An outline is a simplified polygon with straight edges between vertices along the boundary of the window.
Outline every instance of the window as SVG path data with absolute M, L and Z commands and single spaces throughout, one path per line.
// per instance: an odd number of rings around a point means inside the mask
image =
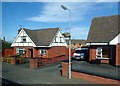
M 55 36 L 55 44 L 57 41 L 57 36 Z
M 26 42 L 26 36 L 22 36 L 24 37 L 21 37 L 21 42 Z
M 102 58 L 102 48 L 98 47 L 100 48 L 97 48 L 97 58 Z
M 17 53 L 20 54 L 25 54 L 25 49 L 23 48 L 17 48 Z
M 60 37 L 60 41 L 62 44 L 62 37 Z
M 111 49 L 107 48 L 105 48 L 104 50 L 103 48 L 102 54 L 103 54 L 102 58 L 110 58 L 111 56 L 110 57 L 111 53 Z
M 110 57 L 110 49 L 108 48 L 103 48 L 99 47 L 98 49 L 97 47 L 97 53 L 96 51 L 97 56 L 96 54 L 97 57 L 95 58 L 102 59 L 109 59 Z
M 46 54 L 46 49 L 40 49 L 40 54 L 42 55 Z

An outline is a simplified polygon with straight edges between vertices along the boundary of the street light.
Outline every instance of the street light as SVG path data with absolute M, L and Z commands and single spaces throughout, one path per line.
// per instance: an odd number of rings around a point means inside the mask
M 71 78 L 71 34 L 69 37 L 69 69 L 68 74 L 70 80 Z M 70 9 L 69 9 L 63 5 L 61 5 L 61 8 L 65 10 L 68 10 L 69 12 L 69 33 L 70 35 L 71 22 L 71 13 Z

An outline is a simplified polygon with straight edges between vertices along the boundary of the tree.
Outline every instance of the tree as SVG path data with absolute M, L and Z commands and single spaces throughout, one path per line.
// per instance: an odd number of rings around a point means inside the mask
M 11 47 L 11 43 L 8 42 L 1 39 L 0 40 L 0 50 L 5 51 L 3 50 L 7 49 Z

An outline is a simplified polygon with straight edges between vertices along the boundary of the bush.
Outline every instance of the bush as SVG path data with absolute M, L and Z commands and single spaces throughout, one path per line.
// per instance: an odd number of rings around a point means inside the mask
M 11 58 L 9 56 L 7 59 L 7 63 L 11 63 Z
M 2 62 L 3 58 L 4 57 L 0 58 L 0 62 Z
M 3 62 L 6 62 L 7 60 L 6 56 L 5 58 L 4 56 L 2 59 Z
M 20 58 L 20 54 L 16 54 L 15 56 L 16 58 Z

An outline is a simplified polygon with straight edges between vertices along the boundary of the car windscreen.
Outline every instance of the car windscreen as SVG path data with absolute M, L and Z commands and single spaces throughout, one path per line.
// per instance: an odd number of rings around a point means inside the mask
M 86 50 L 75 50 L 75 53 L 86 53 Z

